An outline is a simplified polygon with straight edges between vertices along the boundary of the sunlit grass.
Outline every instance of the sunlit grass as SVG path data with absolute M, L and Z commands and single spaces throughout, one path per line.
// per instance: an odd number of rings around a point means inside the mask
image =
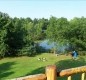
M 58 68 L 61 69 L 69 68 L 74 67 L 81 66 L 86 64 L 86 60 L 84 55 L 84 57 L 81 57 L 77 60 L 76 61 L 72 60 L 70 56 L 62 55 L 57 56 L 53 54 L 48 53 L 45 53 L 38 55 L 34 57 L 29 57 L 25 56 L 21 57 L 7 58 L 3 58 L 5 59 L 0 60 L 0 80 L 10 79 L 18 77 L 23 76 L 34 74 L 43 73 L 45 72 L 45 67 L 48 65 L 53 65 L 53 64 L 57 65 Z M 46 58 L 46 61 L 45 61 L 40 60 L 39 62 L 38 58 Z

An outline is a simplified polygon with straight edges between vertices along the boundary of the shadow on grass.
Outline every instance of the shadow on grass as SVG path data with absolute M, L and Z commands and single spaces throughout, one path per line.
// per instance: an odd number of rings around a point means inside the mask
M 38 74 L 45 73 L 45 67 L 41 67 L 37 69 L 36 69 L 31 72 L 26 74 L 25 76 Z
M 79 59 L 75 60 L 73 59 L 61 60 L 60 61 L 55 63 L 55 64 L 58 68 L 59 69 L 65 69 L 77 67 L 86 65 L 86 60 L 84 58 L 80 57 Z
M 66 69 L 71 68 L 82 66 L 85 66 L 86 64 L 86 60 L 83 58 L 81 57 L 77 60 L 70 59 L 66 60 L 62 60 L 58 62 L 55 63 L 57 67 L 58 70 L 62 70 Z M 72 75 L 72 80 L 80 80 L 81 78 L 81 74 L 79 73 L 80 74 L 76 74 Z M 61 77 L 63 78 L 59 78 L 58 80 L 67 80 L 67 77 Z
M 11 71 L 12 66 L 13 64 L 14 66 L 15 62 L 8 62 L 0 64 L 0 80 L 4 78 L 9 76 L 10 75 L 14 73 L 15 72 Z

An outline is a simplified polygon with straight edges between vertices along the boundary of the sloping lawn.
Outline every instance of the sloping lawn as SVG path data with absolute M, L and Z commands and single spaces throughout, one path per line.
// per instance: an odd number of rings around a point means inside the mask
M 9 58 L 5 58 L 1 60 L 0 61 L 0 80 L 3 80 L 15 78 L 23 76 L 31 75 L 32 74 L 43 73 L 45 72 L 45 68 L 47 65 L 51 65 L 53 64 L 57 65 L 58 69 L 63 69 L 75 67 L 86 65 L 86 60 L 85 58 L 86 56 L 79 57 L 79 59 L 77 60 L 72 60 L 70 56 L 61 55 L 57 56 L 53 54 L 48 53 L 44 53 L 39 55 L 38 55 L 34 57 L 25 57 L 27 56 L 21 57 Z M 46 61 L 38 60 L 38 58 L 46 58 Z M 63 80 L 65 79 L 61 79 L 59 80 Z

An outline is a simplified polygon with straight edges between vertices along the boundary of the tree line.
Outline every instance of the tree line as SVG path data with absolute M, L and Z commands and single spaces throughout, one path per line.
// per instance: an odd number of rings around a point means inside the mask
M 68 43 L 71 47 L 72 48 L 77 50 L 84 51 L 86 50 L 86 18 L 83 17 L 79 18 L 76 17 L 70 20 L 71 21 L 66 20 L 68 19 L 63 17 L 59 18 L 51 16 L 50 19 L 46 19 L 44 18 L 38 19 L 36 18 L 32 20 L 32 19 L 28 17 L 26 18 L 20 18 L 14 17 L 16 18 L 12 18 L 6 13 L 4 13 L 0 12 L 0 57 L 9 56 L 19 56 L 26 55 L 30 56 L 35 55 L 39 53 L 40 53 L 40 51 L 39 47 L 36 43 L 36 41 L 45 40 L 43 39 L 48 39 L 52 42 L 54 42 L 58 43 L 58 42 L 62 44 L 66 44 Z

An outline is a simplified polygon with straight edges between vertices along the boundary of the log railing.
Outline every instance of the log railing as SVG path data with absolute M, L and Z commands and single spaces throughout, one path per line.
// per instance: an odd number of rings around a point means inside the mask
M 59 71 L 58 72 L 58 67 L 57 69 L 55 65 L 49 65 L 51 66 L 47 66 L 45 70 L 46 70 L 45 73 L 46 74 L 41 74 L 33 75 L 25 77 L 13 79 L 14 80 L 59 80 L 58 77 L 67 76 L 68 77 L 67 80 L 72 80 L 71 76 L 74 74 L 81 73 L 81 79 L 79 80 L 85 80 L 86 78 L 85 77 L 86 73 L 85 75 L 86 71 L 86 66 L 84 66 L 73 68 L 63 70 Z

